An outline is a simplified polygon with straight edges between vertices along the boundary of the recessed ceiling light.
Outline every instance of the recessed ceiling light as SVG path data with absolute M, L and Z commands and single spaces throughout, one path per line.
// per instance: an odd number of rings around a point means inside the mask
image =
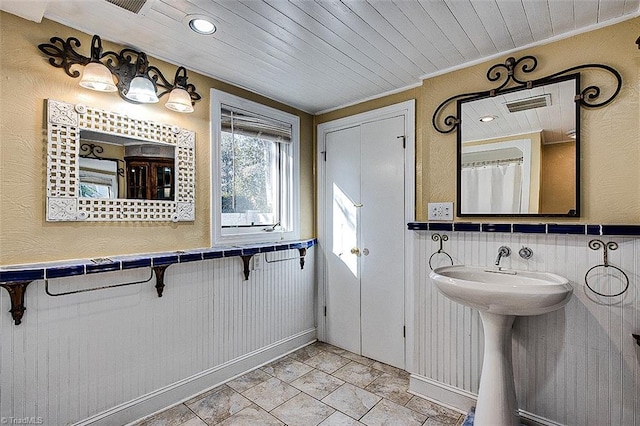
M 485 116 L 484 116 L 479 119 L 480 122 L 490 122 L 496 119 L 498 117 L 494 116 L 489 115 Z
M 213 34 L 216 30 L 216 26 L 211 22 L 205 19 L 197 18 L 190 20 L 189 25 L 192 30 L 200 34 Z
M 208 35 L 215 33 L 217 29 L 217 27 L 213 19 L 206 16 L 198 15 L 190 15 L 185 18 L 185 22 L 191 30 L 199 34 Z

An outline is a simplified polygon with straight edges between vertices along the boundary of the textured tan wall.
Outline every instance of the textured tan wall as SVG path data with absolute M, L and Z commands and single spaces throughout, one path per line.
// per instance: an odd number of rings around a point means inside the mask
M 157 105 L 134 105 L 121 100 L 117 94 L 98 93 L 80 88 L 77 79 L 69 78 L 63 70 L 49 66 L 47 57 L 36 48 L 39 43 L 48 43 L 50 36 L 77 37 L 82 44 L 78 51 L 88 56 L 92 36 L 47 20 L 39 24 L 0 11 L 1 82 L 0 87 L 0 265 L 80 258 L 89 258 L 122 254 L 179 250 L 210 246 L 210 139 L 209 120 L 210 88 L 220 89 L 301 116 L 301 237 L 308 238 L 314 237 L 313 116 L 235 87 L 194 73 L 189 73 L 189 82 L 194 83 L 201 98 L 192 114 L 179 114 L 164 108 L 165 97 Z M 45 221 L 45 154 L 44 101 L 49 98 L 72 103 L 83 103 L 107 110 L 122 112 L 136 118 L 174 124 L 194 130 L 196 135 L 196 221 L 187 223 L 49 223 Z M 151 63 L 159 68 L 168 76 L 173 76 L 176 66 L 149 57 Z M 105 50 L 121 50 L 122 46 L 105 43 Z
M 538 67 L 531 77 L 538 78 L 578 65 L 590 63 L 602 63 L 612 66 L 622 74 L 623 86 L 619 96 L 609 105 L 599 109 L 583 109 L 581 113 L 581 205 L 582 213 L 579 219 L 560 218 L 540 219 L 548 222 L 613 223 L 640 224 L 640 51 L 635 43 L 640 33 L 640 18 L 635 18 L 621 23 L 559 41 L 525 50 L 477 65 L 425 80 L 422 87 L 336 111 L 316 117 L 316 123 L 323 122 L 396 103 L 413 97 L 417 99 L 416 170 L 417 220 L 426 220 L 426 206 L 428 202 L 456 201 L 456 133 L 444 135 L 435 131 L 431 124 L 431 118 L 436 107 L 444 100 L 456 94 L 486 90 L 497 86 L 486 79 L 486 73 L 491 65 L 504 62 L 507 56 L 520 57 L 533 54 L 538 60 Z M 587 72 L 583 73 L 583 88 L 592 83 L 603 84 L 602 74 Z M 463 220 L 492 220 L 466 217 Z

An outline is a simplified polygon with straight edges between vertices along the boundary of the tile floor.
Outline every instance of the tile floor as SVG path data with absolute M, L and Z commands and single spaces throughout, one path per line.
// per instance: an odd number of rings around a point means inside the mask
M 262 426 L 275 425 L 306 426 L 393 425 L 460 426 L 464 420 L 464 415 L 408 393 L 409 376 L 406 372 L 321 342 L 316 342 L 297 351 L 160 413 L 135 423 L 136 426 L 198 426 L 211 425 Z

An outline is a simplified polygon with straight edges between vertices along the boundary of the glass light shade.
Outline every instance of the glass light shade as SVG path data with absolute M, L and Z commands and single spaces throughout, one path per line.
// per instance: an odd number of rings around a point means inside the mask
M 118 90 L 114 83 L 113 76 L 106 66 L 97 62 L 90 62 L 84 68 L 82 77 L 80 82 L 80 86 L 88 89 L 105 92 L 113 92 Z
M 156 94 L 154 85 L 152 81 L 142 76 L 139 76 L 134 78 L 131 82 L 128 90 L 125 97 L 133 101 L 141 103 L 157 103 L 159 100 Z
M 174 88 L 170 93 L 167 101 L 164 106 L 171 110 L 183 113 L 190 113 L 194 111 L 189 93 L 185 90 L 180 88 Z
M 189 21 L 189 26 L 194 32 L 205 35 L 212 34 L 216 32 L 216 27 L 213 23 L 206 19 L 202 18 L 194 18 Z

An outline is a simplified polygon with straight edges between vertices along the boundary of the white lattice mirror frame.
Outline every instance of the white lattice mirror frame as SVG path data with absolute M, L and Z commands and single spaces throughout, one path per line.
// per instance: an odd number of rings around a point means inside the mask
M 195 132 L 175 126 L 130 118 L 122 114 L 97 109 L 82 105 L 75 105 L 53 100 L 47 100 L 47 144 L 46 221 L 193 221 L 195 217 Z M 78 197 L 80 133 L 82 129 L 144 141 L 175 145 L 175 200 L 108 199 L 104 198 L 88 198 Z

